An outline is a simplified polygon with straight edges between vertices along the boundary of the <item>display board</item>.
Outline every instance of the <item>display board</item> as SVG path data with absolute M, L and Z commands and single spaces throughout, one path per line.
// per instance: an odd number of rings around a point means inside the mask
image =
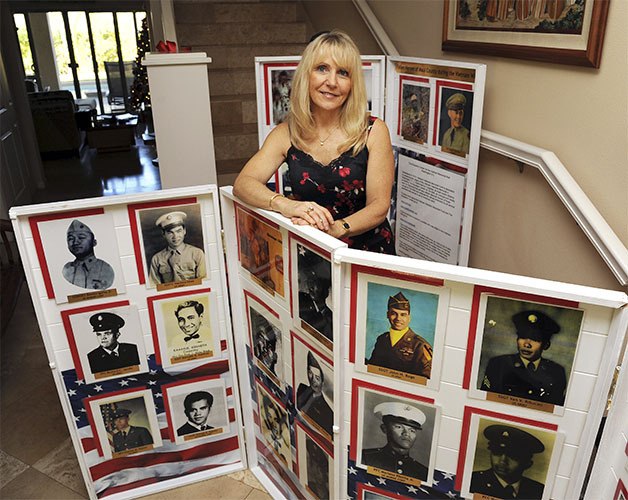
M 140 496 L 246 468 L 237 381 L 227 293 L 217 190 L 216 186 L 201 186 L 134 195 L 98 198 L 12 208 L 10 212 L 34 307 L 58 393 L 90 498 L 126 498 Z
M 605 362 L 621 347 L 628 323 L 627 296 L 623 293 L 348 249 L 314 228 L 295 226 L 278 214 L 243 206 L 228 188 L 221 189 L 233 313 L 238 354 L 249 366 L 239 365 L 243 393 L 252 397 L 243 401 L 247 424 L 247 445 L 253 470 L 273 495 L 289 498 L 507 498 L 505 490 L 496 488 L 495 471 L 506 474 L 494 456 L 508 456 L 519 463 L 511 472 L 522 495 L 543 499 L 576 499 L 581 491 L 613 376 L 613 366 Z M 307 269 L 311 269 L 331 300 L 332 342 L 330 348 L 323 323 L 305 316 Z M 255 232 L 282 244 L 268 264 L 249 265 L 245 255 Z M 280 254 L 287 263 L 282 288 L 266 280 Z M 274 354 L 264 351 L 270 337 Z M 251 221 L 258 221 L 256 230 L 250 233 Z M 315 387 L 320 396 L 311 402 Z

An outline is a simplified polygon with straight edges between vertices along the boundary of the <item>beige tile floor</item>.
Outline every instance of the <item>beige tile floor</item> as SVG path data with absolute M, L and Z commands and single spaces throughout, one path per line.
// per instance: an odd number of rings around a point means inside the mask
M 28 290 L 25 284 L 20 293 L 17 308 L 0 342 L 0 499 L 83 499 L 88 497 L 54 384 Z M 243 471 L 145 497 L 155 499 L 183 499 L 266 500 L 271 498 L 249 471 Z

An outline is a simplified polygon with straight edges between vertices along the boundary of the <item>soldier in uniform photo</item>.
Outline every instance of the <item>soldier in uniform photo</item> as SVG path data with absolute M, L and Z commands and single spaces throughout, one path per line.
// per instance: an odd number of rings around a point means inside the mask
M 541 441 L 529 433 L 520 429 L 505 425 L 491 425 L 486 427 L 483 433 L 489 442 L 491 468 L 486 470 L 473 472 L 469 492 L 482 494 L 501 499 L 513 499 L 540 500 L 543 494 L 544 484 L 523 476 L 523 473 L 533 465 L 532 456 L 542 452 L 546 449 Z
M 304 261 L 304 268 L 299 269 L 299 285 L 301 290 L 299 292 L 299 317 L 318 332 L 325 336 L 328 340 L 333 341 L 333 328 L 332 324 L 333 318 L 332 312 L 327 303 L 331 288 L 331 271 L 329 262 L 316 256 L 308 263 Z
M 517 336 L 517 353 L 497 356 L 490 359 L 487 365 L 480 389 L 486 391 L 514 396 L 563 406 L 566 389 L 566 377 L 564 368 L 559 364 L 553 361 L 542 357 L 544 351 L 548 350 L 551 345 L 551 336 L 560 333 L 560 326 L 551 318 L 542 312 L 533 310 L 527 310 L 516 313 L 512 317 Z
M 207 424 L 214 398 L 208 391 L 196 391 L 187 395 L 184 400 L 184 411 L 188 420 L 182 426 L 177 429 L 177 435 L 181 436 L 200 432 L 214 428 Z
M 467 101 L 465 96 L 461 93 L 455 93 L 448 98 L 445 104 L 450 122 L 450 128 L 446 130 L 442 137 L 441 146 L 453 150 L 468 153 L 470 144 L 470 132 L 463 124 L 464 110 Z
M 390 330 L 378 336 L 370 358 L 366 360 L 367 364 L 430 378 L 432 362 L 432 346 L 423 338 L 414 332 L 409 326 L 411 319 L 411 313 L 410 302 L 400 291 L 394 296 L 389 296 L 387 317 L 390 323 Z
M 193 279 L 204 278 L 206 274 L 205 257 L 203 250 L 184 242 L 186 233 L 185 221 L 188 215 L 184 212 L 176 211 L 161 215 L 154 224 L 161 229 L 163 236 L 167 243 L 166 247 L 153 255 L 150 265 L 150 279 L 155 284 L 160 284 L 185 281 Z
M 144 427 L 134 426 L 129 425 L 131 410 L 119 408 L 111 415 L 114 421 L 115 431 L 113 435 L 113 444 L 115 452 L 120 452 L 128 450 L 132 450 L 147 445 L 153 444 L 153 440 L 149 430 Z
M 308 351 L 307 358 L 307 374 L 309 385 L 300 383 L 297 390 L 297 396 L 296 401 L 298 410 L 307 416 L 321 427 L 328 435 L 332 436 L 333 416 L 333 411 L 323 396 L 324 379 L 324 375 L 320 365 L 310 350 Z
M 125 320 L 116 314 L 108 312 L 101 312 L 91 316 L 89 320 L 101 346 L 91 351 L 87 354 L 91 372 L 95 374 L 97 373 L 124 368 L 131 366 L 138 366 L 140 363 L 137 346 L 133 344 L 125 343 L 119 343 L 118 339 L 121 334 L 120 330 L 125 324 Z
M 382 422 L 380 429 L 386 435 L 387 443 L 384 447 L 367 449 L 362 450 L 362 464 L 385 470 L 423 481 L 427 480 L 428 468 L 410 456 L 410 452 L 426 419 L 425 414 L 416 407 L 400 402 L 385 402 L 377 405 L 373 410 L 375 414 L 380 414 Z
M 66 263 L 62 269 L 62 274 L 66 281 L 72 284 L 86 289 L 101 290 L 107 289 L 111 287 L 114 281 L 115 273 L 112 267 L 106 262 L 96 257 L 94 253 L 94 248 L 97 244 L 94 234 L 88 226 L 78 220 L 73 220 L 67 231 L 67 243 L 68 249 L 75 257 L 74 261 Z

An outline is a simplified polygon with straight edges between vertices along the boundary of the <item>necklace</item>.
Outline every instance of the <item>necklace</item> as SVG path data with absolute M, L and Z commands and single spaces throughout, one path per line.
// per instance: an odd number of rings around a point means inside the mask
M 337 129 L 339 125 L 337 124 L 330 132 L 326 138 L 325 139 L 321 139 L 319 136 L 319 143 L 321 147 L 324 146 L 325 142 L 329 139 L 335 130 Z

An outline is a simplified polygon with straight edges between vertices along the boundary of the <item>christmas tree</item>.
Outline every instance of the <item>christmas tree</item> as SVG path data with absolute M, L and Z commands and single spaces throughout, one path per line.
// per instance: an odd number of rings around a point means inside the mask
M 132 109 L 138 111 L 142 109 L 142 104 L 145 107 L 150 105 L 150 94 L 147 71 L 146 67 L 142 63 L 145 53 L 150 51 L 150 44 L 147 18 L 142 19 L 142 28 L 138 34 L 137 43 L 137 56 L 135 60 L 135 64 L 133 69 L 134 79 L 130 89 L 130 105 Z

